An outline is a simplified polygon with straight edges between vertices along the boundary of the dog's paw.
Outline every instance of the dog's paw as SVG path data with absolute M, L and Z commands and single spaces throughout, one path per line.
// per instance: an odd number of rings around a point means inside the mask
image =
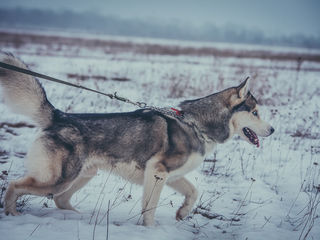
M 190 211 L 189 208 L 185 207 L 181 207 L 176 213 L 176 220 L 178 221 L 182 220 L 188 215 Z
M 17 211 L 15 210 L 17 209 L 5 209 L 5 213 L 8 217 L 10 215 L 15 216 L 19 216 L 22 214 L 20 213 Z
M 64 196 L 53 197 L 55 203 L 58 208 L 66 210 L 69 210 L 79 213 L 81 212 L 77 211 L 74 207 L 73 208 L 69 201 L 69 199 L 66 199 L 62 197 Z
M 155 225 L 155 222 L 152 220 L 143 220 L 143 221 L 142 225 L 147 227 L 151 227 Z

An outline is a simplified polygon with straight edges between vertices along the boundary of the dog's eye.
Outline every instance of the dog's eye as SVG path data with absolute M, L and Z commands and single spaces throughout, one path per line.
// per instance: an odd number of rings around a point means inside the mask
M 251 113 L 255 116 L 258 116 L 258 112 L 256 110 Z

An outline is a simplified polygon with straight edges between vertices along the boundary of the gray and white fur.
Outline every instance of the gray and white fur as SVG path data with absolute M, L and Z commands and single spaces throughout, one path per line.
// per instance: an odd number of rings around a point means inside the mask
M 42 196 L 52 196 L 58 208 L 76 210 L 70 205 L 70 200 L 73 194 L 87 183 L 96 173 L 98 169 L 104 169 L 121 176 L 132 182 L 143 185 L 142 213 L 144 225 L 154 225 L 154 216 L 162 189 L 166 185 L 185 196 L 185 201 L 176 214 L 177 221 L 185 218 L 191 210 L 197 198 L 197 189 L 183 176 L 200 165 L 216 144 L 224 143 L 236 133 L 250 143 L 257 146 L 258 136 L 269 136 L 274 130 L 269 124 L 260 119 L 258 112 L 257 102 L 248 89 L 248 80 L 237 86 L 199 99 L 181 102 L 180 107 L 184 116 L 183 120 L 165 115 L 149 109 L 145 109 L 124 113 L 80 114 L 65 113 L 55 108 L 48 100 L 44 90 L 38 80 L 30 76 L 8 70 L 0 69 L 0 84 L 2 88 L 5 102 L 17 112 L 30 117 L 41 130 L 27 155 L 27 165 L 28 172 L 25 177 L 11 182 L 5 196 L 5 214 L 19 215 L 16 209 L 16 202 L 19 197 L 26 194 Z M 20 67 L 27 68 L 25 64 L 10 54 L 0 53 L 0 61 Z

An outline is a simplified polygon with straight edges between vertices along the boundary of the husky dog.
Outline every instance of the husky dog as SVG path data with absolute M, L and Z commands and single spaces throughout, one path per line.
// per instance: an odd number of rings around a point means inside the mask
M 182 118 L 177 118 L 149 109 L 145 109 L 124 113 L 82 114 L 75 114 L 65 113 L 55 108 L 48 100 L 44 90 L 38 81 L 33 77 L 0 68 L 0 84 L 3 90 L 4 99 L 16 112 L 29 116 L 41 130 L 28 153 L 26 164 L 28 171 L 25 177 L 10 183 L 5 196 L 5 214 L 20 215 L 16 210 L 16 202 L 19 197 L 26 194 L 53 197 L 57 208 L 75 210 L 70 203 L 70 199 L 74 193 L 85 185 L 96 173 L 98 169 L 104 169 L 121 176 L 134 183 L 143 185 L 142 213 L 144 225 L 154 225 L 154 216 L 162 189 L 166 184 L 185 197 L 184 203 L 176 213 L 176 219 L 180 220 L 186 217 L 191 210 L 197 198 L 197 189 L 183 176 L 189 172 L 197 168 L 216 144 L 224 143 L 236 134 L 251 144 L 259 146 L 258 136 L 267 137 L 275 131 L 269 124 L 261 119 L 258 110 L 257 101 L 249 91 L 247 81 L 242 82 L 239 86 L 230 88 L 199 99 L 185 101 L 180 104 Z M 23 68 L 28 68 L 25 64 L 10 54 L 0 53 L 0 61 Z

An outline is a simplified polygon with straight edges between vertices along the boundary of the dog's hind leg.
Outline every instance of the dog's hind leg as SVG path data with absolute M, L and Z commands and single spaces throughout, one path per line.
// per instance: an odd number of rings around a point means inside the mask
M 80 170 L 74 168 L 75 163 L 72 161 L 68 164 L 70 158 L 67 151 L 58 146 L 54 146 L 54 142 L 49 139 L 40 136 L 33 144 L 27 156 L 27 162 L 28 174 L 23 178 L 10 183 L 5 196 L 5 214 L 19 215 L 16 209 L 16 202 L 19 197 L 23 195 L 32 195 L 53 197 L 51 196 L 63 192 L 70 188 L 71 184 L 79 174 Z M 53 152 L 47 149 L 48 145 L 52 148 L 56 147 L 57 151 Z M 64 159 L 69 159 L 68 162 L 64 163 Z
M 142 203 L 143 225 L 147 226 L 154 225 L 154 217 L 155 213 L 162 189 L 166 182 L 168 175 L 168 173 L 165 168 L 161 163 L 154 164 L 151 159 L 149 164 L 147 163 L 144 176 L 144 189 Z
M 70 200 L 73 194 L 84 186 L 96 175 L 97 171 L 98 170 L 94 169 L 89 172 L 88 172 L 84 175 L 79 175 L 74 181 L 69 189 L 61 194 L 54 196 L 54 200 L 57 207 L 61 209 L 63 209 L 72 210 L 77 212 L 77 210 L 71 206 L 73 205 L 70 204 Z
M 169 182 L 166 184 L 178 192 L 185 196 L 185 200 L 183 204 L 179 209 L 176 214 L 176 218 L 178 221 L 181 220 L 187 216 L 191 210 L 197 198 L 197 192 L 196 188 L 185 178 L 183 177 L 173 182 Z
M 23 195 L 29 195 L 46 196 L 50 197 L 55 194 L 62 192 L 64 189 L 68 188 L 71 182 L 65 182 L 57 184 L 45 183 L 39 182 L 36 178 L 29 176 L 24 177 L 24 178 L 14 181 L 10 183 L 5 196 L 5 211 L 6 215 L 20 215 L 16 210 L 16 202 L 19 197 Z

